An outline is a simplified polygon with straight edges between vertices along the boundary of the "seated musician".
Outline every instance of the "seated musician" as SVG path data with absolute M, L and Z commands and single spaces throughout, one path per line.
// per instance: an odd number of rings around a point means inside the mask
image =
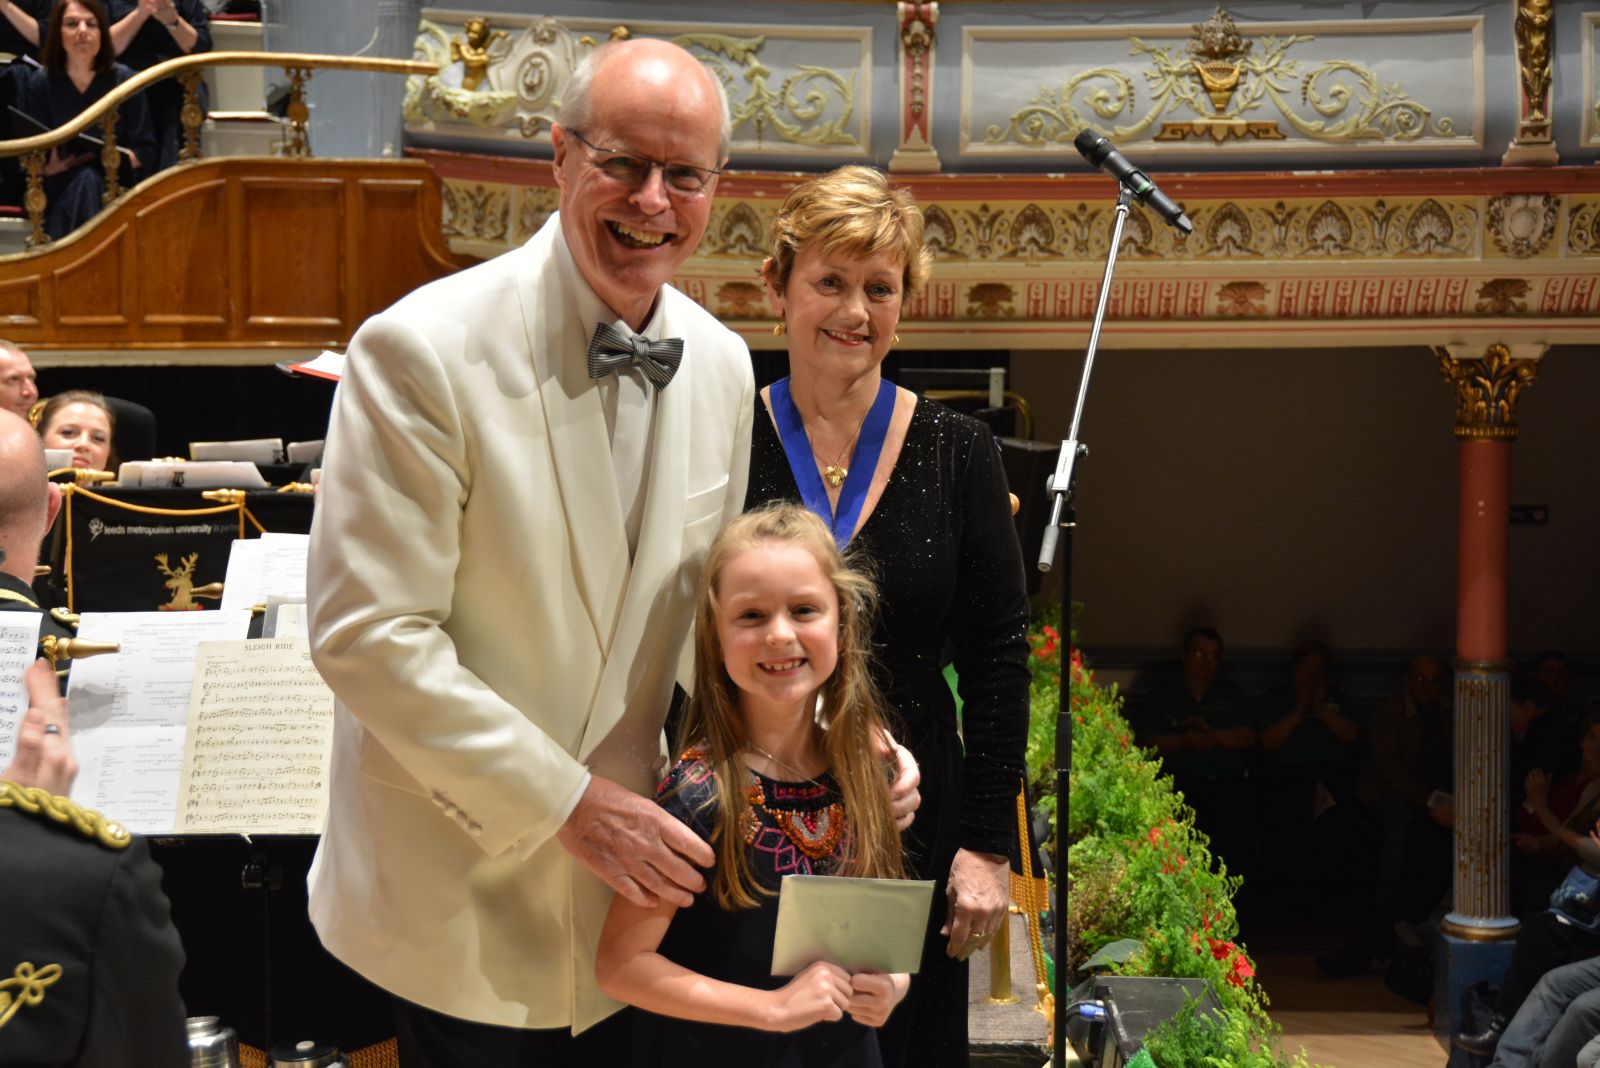
M 42 615 L 41 635 L 54 634 L 58 639 L 72 636 L 41 609 L 31 584 L 42 541 L 61 507 L 61 489 L 47 481 L 41 440 L 25 420 L 9 411 L 0 410 L 0 612 L 32 612 Z
M 70 745 L 68 709 L 47 663 L 40 661 L 25 673 L 28 705 L 0 780 L 0 891 L 5 919 L 0 924 L 0 1020 L 0 1064 L 66 1065 L 87 1068 L 140 1065 L 150 1068 L 182 1068 L 190 1063 L 178 980 L 185 958 L 161 888 L 161 876 L 143 841 L 96 813 L 81 809 L 65 797 L 77 772 Z M 59 490 L 45 481 L 42 448 L 30 425 L 10 411 L 0 414 L 0 611 L 39 611 L 19 570 L 30 576 L 44 529 L 60 503 Z
M 38 432 L 45 448 L 72 452 L 71 466 L 76 469 L 115 470 L 116 459 L 113 441 L 116 422 L 115 413 L 100 393 L 84 390 L 71 390 L 51 397 L 40 410 L 37 421 Z

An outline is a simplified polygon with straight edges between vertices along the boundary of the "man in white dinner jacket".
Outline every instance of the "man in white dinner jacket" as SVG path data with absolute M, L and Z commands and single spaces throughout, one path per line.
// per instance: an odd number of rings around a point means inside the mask
M 667 282 L 701 240 L 729 140 L 728 109 L 720 86 L 687 51 L 646 38 L 596 49 L 572 82 L 552 138 L 560 210 L 523 248 L 424 287 L 364 324 L 352 342 L 335 403 L 310 554 L 310 621 L 315 663 L 338 697 L 329 821 L 310 875 L 312 921 L 333 954 L 396 996 L 402 1065 L 613 1064 L 622 1028 L 593 982 L 593 952 L 613 889 L 649 906 L 659 898 L 688 906 L 713 852 L 652 804 L 662 724 L 692 622 L 692 594 L 710 536 L 743 505 L 754 391 L 748 351 L 741 340 Z M 591 340 L 612 340 L 600 363 L 622 368 L 591 378 Z M 681 339 L 681 360 L 663 386 L 673 347 Z

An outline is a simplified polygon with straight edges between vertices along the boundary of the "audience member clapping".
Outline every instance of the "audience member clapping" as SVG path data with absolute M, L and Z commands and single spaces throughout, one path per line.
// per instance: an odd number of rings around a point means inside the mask
M 43 69 L 31 71 L 20 91 L 21 109 L 39 122 L 55 129 L 67 123 L 134 74 L 130 69 L 115 62 L 107 14 L 101 0 L 59 0 L 50 15 L 41 52 Z M 101 210 L 106 178 L 98 153 L 53 151 L 45 167 L 45 232 L 54 239 L 69 233 Z M 141 94 L 121 103 L 115 128 L 116 144 L 125 151 L 119 176 L 124 189 L 148 172 L 156 154 L 148 106 Z
M 1184 636 L 1181 676 L 1155 689 L 1141 708 L 1129 712 L 1140 745 L 1154 747 L 1162 757 L 1164 766 L 1197 814 L 1197 824 L 1210 836 L 1214 849 L 1234 872 L 1248 866 L 1254 838 L 1249 825 L 1251 757 L 1256 744 L 1255 708 L 1235 685 L 1219 677 L 1223 651 L 1222 637 L 1211 627 L 1195 627 Z
M 83 390 L 72 390 L 50 397 L 39 413 L 38 430 L 45 448 L 71 451 L 73 469 L 114 470 L 116 459 L 112 442 L 115 428 L 115 414 L 100 393 Z
M 1407 877 L 1407 838 L 1422 821 L 1444 830 L 1454 827 L 1452 710 L 1446 696 L 1446 668 L 1438 656 L 1420 655 L 1408 664 L 1401 695 L 1379 704 L 1370 718 L 1365 759 L 1357 784 L 1357 795 L 1368 808 L 1377 827 L 1377 862 L 1375 898 L 1379 906 L 1403 915 L 1406 889 L 1416 881 Z M 1448 867 L 1440 873 L 1442 881 L 1448 882 Z
M 134 71 L 143 71 L 164 61 L 189 54 L 208 52 L 212 47 L 208 10 L 200 0 L 108 0 L 112 39 L 120 63 Z M 147 165 L 152 173 L 177 163 L 183 143 L 181 113 L 185 97 L 181 84 L 173 77 L 152 85 L 146 91 L 157 154 Z M 208 101 L 203 83 L 199 97 L 203 115 Z

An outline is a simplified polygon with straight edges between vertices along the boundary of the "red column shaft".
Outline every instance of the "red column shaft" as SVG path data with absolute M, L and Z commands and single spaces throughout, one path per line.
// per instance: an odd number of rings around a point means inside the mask
M 1460 466 L 1458 560 L 1457 656 L 1475 661 L 1503 661 L 1507 653 L 1506 627 L 1511 441 L 1462 440 L 1459 445 Z

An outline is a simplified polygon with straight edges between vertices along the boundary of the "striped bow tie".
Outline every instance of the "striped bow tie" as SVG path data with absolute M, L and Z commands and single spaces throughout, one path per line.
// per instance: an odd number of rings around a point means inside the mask
M 678 370 L 683 354 L 683 340 L 677 338 L 652 341 L 620 331 L 610 324 L 598 323 L 587 352 L 588 373 L 591 378 L 600 378 L 612 372 L 637 367 L 660 390 L 666 387 Z

